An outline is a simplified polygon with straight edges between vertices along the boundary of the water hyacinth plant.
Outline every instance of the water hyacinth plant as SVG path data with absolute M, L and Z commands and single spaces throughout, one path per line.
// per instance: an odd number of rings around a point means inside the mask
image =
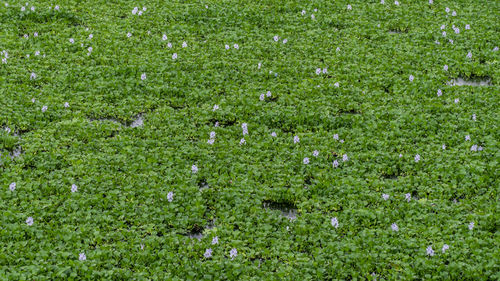
M 0 3 L 0 199 L 0 280 L 457 280 L 498 280 L 498 161 L 499 149 L 498 116 L 500 79 L 498 1 L 398 1 L 393 0 L 351 1 L 193 1 L 11 1 Z

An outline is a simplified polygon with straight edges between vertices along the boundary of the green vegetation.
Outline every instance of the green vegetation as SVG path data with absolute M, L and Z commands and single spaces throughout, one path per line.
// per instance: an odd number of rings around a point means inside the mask
M 424 1 L 355 0 L 349 1 L 141 1 L 61 1 L 56 9 L 54 1 L 10 1 L 0 9 L 0 280 L 365 280 L 500 280 L 499 144 L 500 40 L 499 1 L 448 0 Z M 474 81 L 480 85 L 460 85 Z

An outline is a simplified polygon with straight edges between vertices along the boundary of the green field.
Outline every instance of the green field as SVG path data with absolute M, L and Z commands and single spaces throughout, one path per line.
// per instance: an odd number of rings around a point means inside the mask
M 354 0 L 176 1 L 72 0 L 32 2 L 5 0 L 0 3 L 0 243 L 0 280 L 473 280 L 500 280 L 500 149 L 500 1 L 472 0 L 399 0 Z

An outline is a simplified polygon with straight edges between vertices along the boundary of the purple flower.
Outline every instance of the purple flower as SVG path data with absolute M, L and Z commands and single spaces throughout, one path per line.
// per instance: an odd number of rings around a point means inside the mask
M 276 132 L 273 131 L 271 134 L 272 137 L 276 137 L 277 136 Z
M 313 156 L 316 157 L 319 155 L 319 151 L 315 150 L 314 152 L 313 150 Z
M 163 34 L 162 39 L 164 41 L 166 41 L 168 38 L 166 34 Z
M 348 3 L 347 8 L 348 10 L 352 10 L 352 6 L 349 4 Z
M 187 43 L 184 41 L 182 44 L 182 48 L 186 48 L 187 47 Z
M 42 112 L 46 112 L 48 108 L 45 104 L 42 108 Z
M 414 76 L 412 75 L 409 76 L 409 80 L 411 83 L 414 79 Z
M 177 59 L 178 55 L 177 57 L 177 53 L 173 53 L 172 58 L 173 60 Z
M 172 43 L 168 42 L 170 43 L 167 43 L 167 47 L 170 48 L 172 48 Z
M 476 144 L 472 145 L 470 150 L 476 152 L 478 148 Z
M 68 108 L 69 107 L 69 103 L 67 102 L 65 102 L 64 105 L 65 108 Z
M 437 94 L 437 95 L 439 98 L 442 94 L 442 90 L 440 89 L 438 89 Z
M 434 256 L 434 252 L 432 248 L 432 246 L 428 246 L 426 250 L 427 254 L 427 255 L 432 256 Z
M 339 86 L 339 82 L 337 82 L 333 85 L 338 88 Z
M 410 193 L 406 193 L 405 195 L 405 199 L 409 202 L 411 201 L 411 194 Z
M 29 226 L 33 225 L 34 220 L 33 219 L 32 217 L 28 217 L 26 220 L 26 224 Z
M 415 158 L 415 162 L 419 162 L 421 159 L 420 155 L 418 154 L 416 154 L 414 160 Z
M 403 156 L 400 152 L 399 157 L 400 158 L 404 157 Z
M 236 257 L 238 252 L 237 252 L 236 248 L 232 248 L 234 249 L 231 249 L 230 254 L 230 256 L 233 260 L 235 256 Z
M 261 94 L 259 97 L 259 100 L 264 101 L 265 97 L 265 94 Z
M 388 200 L 390 196 L 387 194 L 382 194 L 382 198 L 385 200 Z
M 311 17 L 312 20 L 316 19 L 315 18 L 314 14 L 312 14 Z
M 449 245 L 445 244 L 444 244 L 442 248 L 442 252 L 445 253 L 445 251 L 449 249 Z
M 191 169 L 192 171 L 192 173 L 197 173 L 198 171 L 198 167 L 196 165 L 192 165 Z
M 78 187 L 76 186 L 78 185 L 72 184 L 71 188 L 71 192 L 73 192 L 73 193 L 77 191 Z
M 212 257 L 212 250 L 213 249 L 210 248 L 206 249 L 206 250 L 204 254 L 204 257 L 207 258 L 208 258 Z
M 323 68 L 322 73 L 325 74 L 327 73 L 327 68 Z
M 81 261 L 85 261 L 86 259 L 86 255 L 84 253 L 80 253 L 79 256 L 79 260 Z
M 300 140 L 298 136 L 294 136 L 293 141 L 295 142 L 293 143 L 297 143 L 301 141 Z
M 446 149 L 446 145 L 444 143 L 442 146 L 443 151 L 444 150 Z
M 333 139 L 338 140 L 339 139 L 339 135 L 338 134 L 334 134 Z
M 472 58 L 472 55 L 471 51 L 469 51 L 466 57 L 470 59 Z
M 446 13 L 449 13 L 450 11 L 450 10 L 447 6 L 445 9 Z
M 243 137 L 240 141 L 240 145 L 242 145 L 246 143 L 246 141 Z
M 305 15 L 306 13 L 305 9 L 304 11 L 303 9 L 301 12 L 301 15 Z
M 31 80 L 36 79 L 37 76 L 33 71 L 30 76 L 30 78 Z
M 457 104 L 459 103 L 459 98 L 455 98 L 454 103 Z
M 442 34 L 443 37 L 446 37 L 447 34 L 446 31 L 443 31 Z
M 433 0 L 429 0 L 429 4 L 433 4 Z
M 284 45 L 285 44 L 288 42 L 288 39 L 285 39 L 282 41 Z
M 241 128 L 242 126 L 243 135 L 247 135 L 248 133 L 247 123 L 242 123 Z
M 474 227 L 475 223 L 474 222 L 470 222 L 470 224 L 468 226 L 469 230 L 472 230 Z
M 216 103 L 213 108 L 213 111 L 217 110 L 218 108 L 219 110 L 219 107 Z
M 470 141 L 471 140 L 470 135 L 466 135 L 465 138 L 466 141 Z
M 397 1 L 393 2 L 395 3 L 395 5 L 399 6 L 399 2 Z
M 499 50 L 499 47 L 497 46 L 495 47 L 494 47 L 493 51 L 495 51 L 495 52 Z
M 397 232 L 398 230 L 399 232 L 399 228 L 396 223 L 393 223 L 391 226 L 392 230 Z
M 274 41 L 277 42 L 278 42 L 279 38 L 280 37 L 276 35 L 276 36 L 273 37 Z
M 307 165 L 308 163 L 309 165 L 309 159 L 310 158 L 306 157 L 303 159 L 303 163 Z
M 215 131 L 211 131 L 213 132 L 210 132 L 210 139 L 214 139 L 216 135 Z
M 266 95 L 267 97 L 271 97 L 271 91 L 267 91 Z
M 317 68 L 315 73 L 318 75 L 321 74 L 321 70 L 322 72 L 321 68 Z
M 448 71 L 448 65 L 444 65 L 443 69 L 445 70 L 443 71 Z
M 234 48 L 237 49 L 239 49 L 239 45 L 238 44 L 234 44 Z
M 212 245 L 218 244 L 219 243 L 218 238 L 218 236 L 214 236 L 216 237 L 213 237 L 211 244 L 212 242 Z
M 208 142 L 207 143 L 211 145 L 213 145 L 215 140 L 216 139 L 210 139 L 206 141 Z
M 333 167 L 336 168 L 340 165 L 339 164 L 337 160 L 334 160 L 333 163 Z
M 146 80 L 146 73 L 142 73 L 141 76 L 141 80 Z
M 343 162 L 348 161 L 348 157 L 347 154 L 344 154 L 343 157 L 342 161 L 343 159 Z
M 75 44 L 73 43 L 75 42 L 73 38 L 70 38 L 69 41 L 71 44 Z
M 129 32 L 127 34 L 128 39 L 129 38 L 133 35 Z
M 331 225 L 336 228 L 338 228 L 339 225 L 337 217 L 333 217 L 331 220 Z
M 9 186 L 9 188 L 12 192 L 13 191 L 16 189 L 16 182 L 12 182 Z
M 171 202 L 173 201 L 174 193 L 170 191 L 167 195 L 167 199 L 170 203 Z
M 476 114 L 473 114 L 472 117 L 473 121 L 476 121 Z

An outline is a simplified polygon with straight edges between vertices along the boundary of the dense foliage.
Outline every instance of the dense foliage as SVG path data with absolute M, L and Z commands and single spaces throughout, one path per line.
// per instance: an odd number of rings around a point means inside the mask
M 291 280 L 376 279 L 499 280 L 499 270 L 499 111 L 500 67 L 498 47 L 500 39 L 500 1 L 415 1 L 403 0 L 295 1 L 273 0 L 251 1 L 72 1 L 8 1 L 0 6 L 0 246 L 0 278 L 6 280 L 211 280 Z

